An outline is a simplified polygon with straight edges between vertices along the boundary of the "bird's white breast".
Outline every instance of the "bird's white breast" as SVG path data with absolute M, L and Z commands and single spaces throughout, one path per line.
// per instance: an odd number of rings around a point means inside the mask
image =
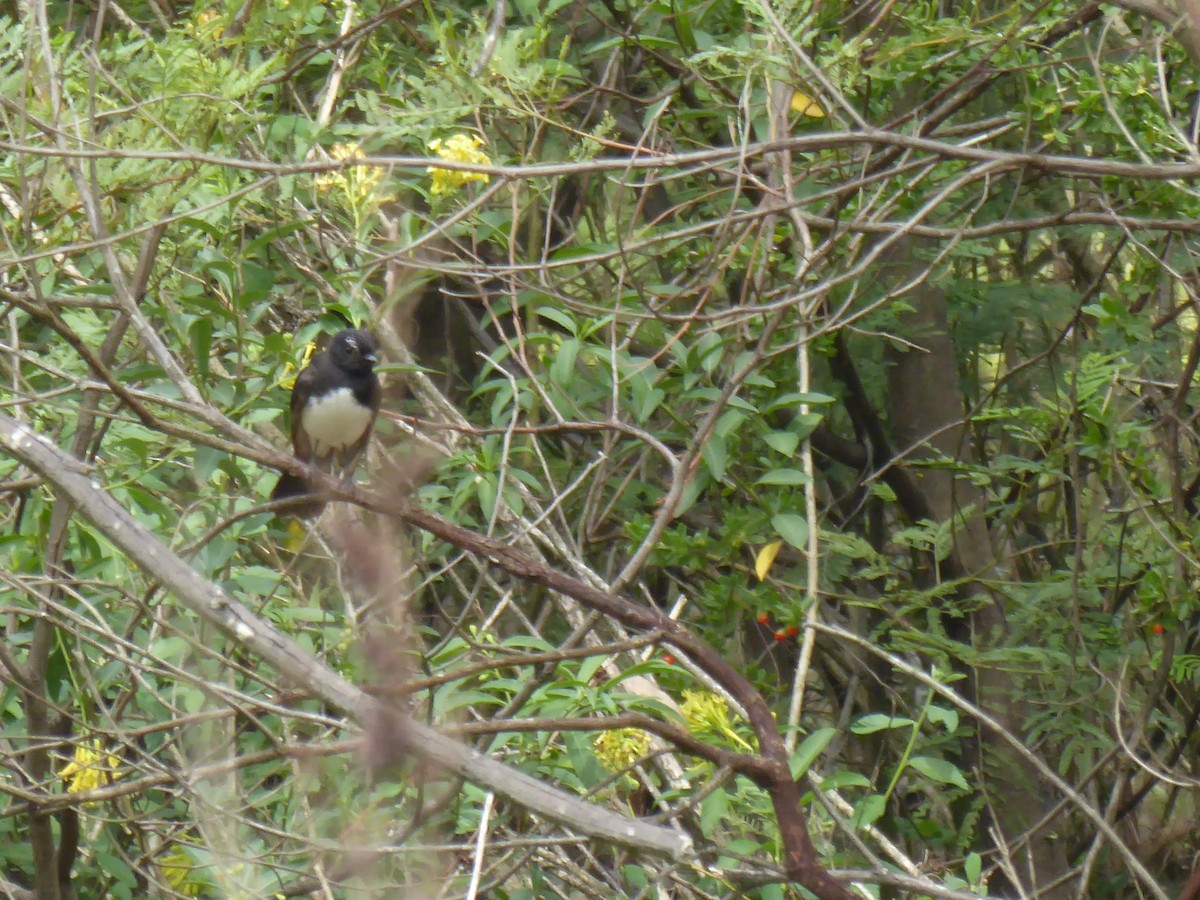
M 302 426 L 309 436 L 314 454 L 322 457 L 353 444 L 361 437 L 371 420 L 371 410 L 357 402 L 350 388 L 341 388 L 309 403 L 302 413 Z

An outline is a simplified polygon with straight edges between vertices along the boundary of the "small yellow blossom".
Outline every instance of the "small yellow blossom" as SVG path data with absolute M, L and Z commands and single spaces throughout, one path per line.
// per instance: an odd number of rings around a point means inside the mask
M 650 745 L 650 737 L 646 732 L 636 728 L 623 728 L 601 733 L 594 740 L 593 744 L 597 758 L 608 771 L 619 772 L 628 768 L 648 752 Z
M 207 9 L 199 13 L 196 19 L 196 33 L 198 38 L 203 39 L 219 40 L 224 34 L 224 25 L 219 19 L 219 13 L 214 9 Z
M 67 789 L 69 793 L 78 793 L 95 789 L 110 784 L 123 774 L 118 771 L 120 764 L 119 757 L 109 752 L 105 761 L 100 748 L 100 740 L 94 739 L 89 742 L 81 743 L 76 746 L 73 761 L 65 766 L 60 772 L 60 777 L 69 782 Z
M 383 178 L 383 172 L 380 168 L 356 165 L 333 171 L 323 172 L 315 177 L 314 184 L 319 193 L 327 193 L 336 190 L 343 192 L 350 206 L 355 208 L 372 199 L 376 189 Z M 330 149 L 329 155 L 332 160 L 339 162 L 347 162 L 365 157 L 361 148 L 358 144 L 337 143 Z
M 498 646 L 499 642 L 495 632 L 479 628 L 475 625 L 468 626 L 468 632 L 472 639 L 480 645 L 487 645 Z
M 284 371 L 278 383 L 282 387 L 289 391 L 293 389 L 300 370 L 307 366 L 315 352 L 316 348 L 316 342 L 310 341 L 305 350 L 302 361 L 298 367 L 289 362 L 285 366 Z
M 437 139 L 429 142 L 428 147 L 441 159 L 448 161 L 484 165 L 490 165 L 491 161 L 487 155 L 479 149 L 485 142 L 477 136 L 459 133 L 445 140 Z M 431 166 L 426 169 L 432 180 L 432 194 L 437 195 L 451 193 L 470 182 L 488 183 L 490 177 L 485 173 L 453 171 Z
M 163 875 L 172 889 L 176 892 L 185 896 L 194 897 L 200 896 L 207 886 L 205 882 L 197 877 L 198 868 L 192 859 L 180 846 L 176 845 L 171 852 L 160 858 L 158 863 Z

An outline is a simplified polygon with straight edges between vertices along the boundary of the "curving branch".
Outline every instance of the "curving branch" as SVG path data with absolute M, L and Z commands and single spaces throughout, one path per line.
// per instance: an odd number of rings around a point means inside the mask
M 824 900 L 847 900 L 853 895 L 822 866 L 809 834 L 797 784 L 791 776 L 788 753 L 771 708 L 750 681 L 707 642 L 661 610 L 595 587 L 557 570 L 496 539 L 477 534 L 403 500 L 391 500 L 357 487 L 341 485 L 337 479 L 317 473 L 316 484 L 332 495 L 380 513 L 394 517 L 430 533 L 514 575 L 570 597 L 590 609 L 628 626 L 662 633 L 662 641 L 681 650 L 743 709 L 759 743 L 763 766 L 759 781 L 770 795 L 783 842 L 785 872 Z
M 194 613 L 246 647 L 287 678 L 308 686 L 317 696 L 340 709 L 361 725 L 394 718 L 394 736 L 403 749 L 425 762 L 453 772 L 567 828 L 626 847 L 659 852 L 676 858 L 688 852 L 692 843 L 688 836 L 674 829 L 652 825 L 585 802 L 455 742 L 431 728 L 406 717 L 399 716 L 323 664 L 289 638 L 253 614 L 223 590 L 194 571 L 91 480 L 88 469 L 38 433 L 6 415 L 0 414 L 0 447 L 43 477 L 58 495 L 68 499 L 128 557 Z
M 44 478 L 59 494 L 67 497 L 132 560 L 192 610 L 246 647 L 287 677 L 309 686 L 319 697 L 344 711 L 360 725 L 392 720 L 399 746 L 425 761 L 453 771 L 567 827 L 617 844 L 679 856 L 688 852 L 691 840 L 679 831 L 652 826 L 585 803 L 465 747 L 430 728 L 395 713 L 324 665 L 185 564 L 92 481 L 85 467 L 41 435 L 7 416 L 0 415 L 0 446 Z M 783 841 L 785 873 L 824 900 L 848 900 L 852 895 L 821 864 L 809 834 L 798 788 L 791 775 L 788 754 L 770 707 L 752 684 L 713 647 L 663 612 L 581 582 L 501 542 L 465 529 L 404 501 L 390 501 L 359 488 L 342 486 L 337 479 L 314 472 L 316 485 L 332 494 L 417 526 L 517 576 L 550 588 L 626 625 L 661 633 L 662 640 L 685 652 L 743 708 L 760 745 L 760 763 L 747 767 L 770 795 Z

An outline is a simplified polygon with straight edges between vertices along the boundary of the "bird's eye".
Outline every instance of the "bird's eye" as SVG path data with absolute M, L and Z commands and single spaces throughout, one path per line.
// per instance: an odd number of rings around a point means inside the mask
M 346 344 L 347 348 L 353 351 L 358 351 L 358 345 L 356 340 L 351 338 L 352 339 L 347 339 Z

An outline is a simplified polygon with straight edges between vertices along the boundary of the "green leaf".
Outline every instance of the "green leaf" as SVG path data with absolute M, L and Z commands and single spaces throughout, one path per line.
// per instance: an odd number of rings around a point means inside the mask
M 842 787 L 871 787 L 871 781 L 864 774 L 857 772 L 848 772 L 843 768 L 840 772 L 835 772 L 825 776 L 821 781 L 821 786 L 831 792 Z
M 235 296 L 235 300 L 241 309 L 245 310 L 268 297 L 275 281 L 275 277 L 272 269 L 250 262 L 243 262 L 240 268 L 241 284 L 241 289 Z
M 649 883 L 649 879 L 645 867 L 629 864 L 624 864 L 621 868 L 622 875 L 627 885 L 635 890 L 640 891 L 645 889 Z
M 951 784 L 964 790 L 971 790 L 961 771 L 953 764 L 943 759 L 921 756 L 913 756 L 908 761 L 908 765 L 919 773 L 932 780 L 942 783 Z
M 194 715 L 203 710 L 207 702 L 207 697 L 204 692 L 196 688 L 181 685 L 174 698 L 177 703 L 181 701 L 184 708 L 188 713 Z
M 982 859 L 980 854 L 976 852 L 971 852 L 966 857 L 964 861 L 964 874 L 970 884 L 975 885 L 980 883 L 982 871 Z
M 942 725 L 948 733 L 952 733 L 957 729 L 959 722 L 959 717 L 956 710 L 942 707 L 930 704 L 926 711 L 926 716 L 931 723 Z
M 797 469 L 785 468 L 769 470 L 758 479 L 755 484 L 789 486 L 799 486 L 808 483 L 808 479 L 804 472 Z
M 575 319 L 571 318 L 571 314 L 554 306 L 540 306 L 533 311 L 538 314 L 538 318 L 544 319 L 557 325 L 569 335 L 576 335 Z
M 569 387 L 574 377 L 576 361 L 581 345 L 577 339 L 569 338 L 562 341 L 550 370 L 551 378 L 559 385 L 565 388 Z
M 596 786 L 605 777 L 605 773 L 595 755 L 593 747 L 593 736 L 583 732 L 568 732 L 562 735 L 562 740 L 575 775 L 584 786 L 590 789 Z
M 727 446 L 725 439 L 715 434 L 709 438 L 702 449 L 702 457 L 712 476 L 719 481 L 724 480 L 728 458 Z
M 738 429 L 746 419 L 746 414 L 742 410 L 734 409 L 727 409 L 719 418 L 714 428 L 714 433 L 720 437 L 725 438 Z
M 797 514 L 779 513 L 772 518 L 771 523 L 777 533 L 786 541 L 797 549 L 806 549 L 809 535 L 808 521 L 802 516 Z
M 151 645 L 151 652 L 154 658 L 174 663 L 180 663 L 188 657 L 191 651 L 191 647 L 185 638 L 176 636 L 158 638 Z
M 685 487 L 676 510 L 674 518 L 682 516 L 694 505 L 710 482 L 707 470 L 697 470 L 696 474 Z
M 272 617 L 282 622 L 301 623 L 330 623 L 335 621 L 330 611 L 316 606 L 307 607 L 293 604 L 281 605 Z
M 681 10 L 679 0 L 672 0 L 671 6 L 674 28 L 683 52 L 689 55 L 696 52 L 697 44 L 690 18 L 686 11 Z
M 480 476 L 475 485 L 476 494 L 484 519 L 490 519 L 494 511 L 497 498 L 497 484 L 492 476 Z
M 604 657 L 598 655 L 585 658 L 580 661 L 576 678 L 583 683 L 590 683 L 592 679 L 604 663 Z
M 877 821 L 884 813 L 886 809 L 886 798 L 879 794 L 873 794 L 861 800 L 857 807 L 851 823 L 855 829 L 864 827 Z
M 638 387 L 639 380 L 633 381 L 633 393 L 636 407 L 635 416 L 638 424 L 644 424 L 666 397 L 666 392 L 656 387 Z
M 711 374 L 720 363 L 723 356 L 724 342 L 720 334 L 710 331 L 704 334 L 697 342 L 695 349 L 695 358 L 705 372 Z
M 278 587 L 284 576 L 276 569 L 264 566 L 250 565 L 235 569 L 230 580 L 240 591 L 252 596 L 266 596 Z
M 813 413 L 807 413 L 805 414 L 797 415 L 793 422 L 793 430 L 798 439 L 803 439 L 808 437 L 818 426 L 824 418 L 823 414 Z
M 469 690 L 443 691 L 437 695 L 435 709 L 438 715 L 445 715 L 455 710 L 470 706 L 500 706 L 503 701 L 495 695 L 479 690 Z
M 815 730 L 803 740 L 793 753 L 789 761 L 790 769 L 793 779 L 798 779 L 806 773 L 837 733 L 837 729 L 830 727 Z
M 193 457 L 193 476 L 198 484 L 205 485 L 209 483 L 219 464 L 225 459 L 226 455 L 224 451 L 218 450 L 199 444 L 195 449 Z
M 721 789 L 717 789 L 704 798 L 700 806 L 700 823 L 702 832 L 707 836 L 713 835 L 716 829 L 729 810 L 730 805 L 727 793 Z
M 210 356 L 213 332 L 213 324 L 211 319 L 207 317 L 201 317 L 193 321 L 189 329 L 197 372 L 202 380 L 207 379 L 210 369 Z
M 768 446 L 780 453 L 789 457 L 794 456 L 799 445 L 800 436 L 790 431 L 774 431 L 765 435 L 764 439 Z
M 224 230 L 217 225 L 198 217 L 187 217 L 180 220 L 176 226 L 181 232 L 190 229 L 194 229 L 204 234 L 211 240 L 219 243 L 227 239 Z
M 914 720 L 906 717 L 893 717 L 879 713 L 863 715 L 851 725 L 851 731 L 856 734 L 863 735 L 875 733 L 883 730 L 910 727 L 916 724 Z
M 551 257 L 555 262 L 568 262 L 574 259 L 597 255 L 605 255 L 620 252 L 620 248 L 614 245 L 606 243 L 582 243 L 575 245 L 565 246 L 554 251 Z
M 798 392 L 789 396 L 789 399 L 798 404 L 802 403 L 813 404 L 826 404 L 834 402 L 835 398 L 827 394 L 816 392 Z

